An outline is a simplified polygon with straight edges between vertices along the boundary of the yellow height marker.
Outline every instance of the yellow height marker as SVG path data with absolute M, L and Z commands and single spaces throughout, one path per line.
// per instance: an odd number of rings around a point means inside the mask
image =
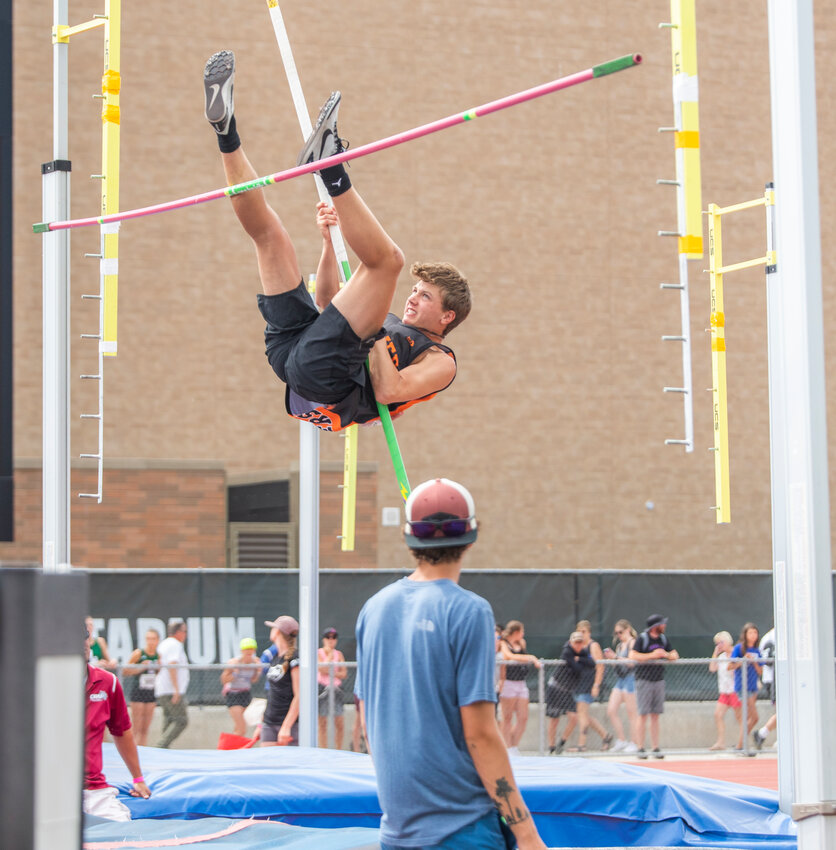
M 71 36 L 100 27 L 104 27 L 104 69 L 102 79 L 102 111 L 103 133 L 101 174 L 93 175 L 102 181 L 102 214 L 107 215 L 119 212 L 120 91 L 121 87 L 120 67 L 121 63 L 121 0 L 106 0 L 104 14 L 76 26 L 59 25 L 53 28 L 53 42 L 68 43 Z M 103 316 L 100 349 L 104 355 L 115 356 L 117 352 L 117 319 L 118 223 L 101 226 L 101 255 L 100 266 Z
M 344 474 L 342 488 L 342 521 L 340 538 L 341 544 L 341 551 L 354 551 L 355 545 L 356 505 L 356 485 L 359 438 L 358 425 L 353 424 L 341 432 L 345 439 L 344 458 Z M 312 297 L 316 294 L 316 276 L 310 273 L 307 284 L 307 288 Z
M 695 11 L 695 0 L 671 0 L 671 22 L 675 117 L 676 126 L 675 143 L 677 166 L 677 176 L 681 190 L 677 193 L 678 205 L 679 252 L 691 260 L 703 257 L 701 181 L 697 62 Z
M 767 274 L 777 271 L 777 255 L 774 244 L 774 212 L 775 198 L 773 186 L 769 183 L 762 198 L 721 208 L 714 204 L 708 206 L 711 310 L 710 319 L 713 383 L 713 406 L 715 466 L 716 516 L 717 523 L 730 523 L 730 485 L 726 374 L 725 318 L 723 302 L 723 278 L 725 274 L 751 267 L 764 266 Z M 723 265 L 721 216 L 759 206 L 766 207 L 767 243 L 766 255 L 755 259 Z
M 720 207 L 710 203 L 708 212 L 709 220 L 709 242 L 711 315 L 710 319 L 713 385 L 713 416 L 715 465 L 716 523 L 730 523 L 730 489 L 726 365 L 725 320 L 723 301 L 722 236 Z
M 103 124 L 102 143 L 102 215 L 119 212 L 120 97 L 121 79 L 120 73 L 121 61 L 121 0 L 106 0 L 105 8 L 104 49 L 104 70 L 102 80 L 102 120 Z M 117 352 L 118 257 L 118 225 L 101 225 L 101 262 L 102 290 L 104 311 L 103 336 L 100 343 L 104 356 L 115 356 Z

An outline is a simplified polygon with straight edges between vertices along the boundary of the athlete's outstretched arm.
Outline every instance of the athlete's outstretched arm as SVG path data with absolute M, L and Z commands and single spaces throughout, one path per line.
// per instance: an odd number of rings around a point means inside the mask
M 321 255 L 316 274 L 316 287 L 315 296 L 317 305 L 321 311 L 329 304 L 339 289 L 339 277 L 336 257 L 331 240 L 329 226 L 339 226 L 338 216 L 334 207 L 320 200 L 317 205 L 316 223 L 322 235 L 323 242 Z

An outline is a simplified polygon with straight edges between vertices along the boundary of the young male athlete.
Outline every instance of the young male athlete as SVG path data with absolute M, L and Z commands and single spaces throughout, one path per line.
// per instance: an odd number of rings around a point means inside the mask
M 414 264 L 411 272 L 417 278 L 401 319 L 388 313 L 404 260 L 401 250 L 387 234 L 353 186 L 342 163 L 320 171 L 346 241 L 361 262 L 348 283 L 338 290 L 336 261 L 329 245 L 323 249 L 316 296 L 323 311 L 319 314 L 305 288 L 293 244 L 277 213 L 267 204 L 262 188 L 231 196 L 234 212 L 255 245 L 262 291 L 257 300 L 265 322 L 266 355 L 274 371 L 287 386 L 286 407 L 289 414 L 331 431 L 378 418 L 376 401 L 387 405 L 394 415 L 448 387 L 457 373 L 453 352 L 441 342 L 446 334 L 465 319 L 472 304 L 467 280 L 450 264 Z M 244 153 L 236 127 L 233 104 L 234 54 L 223 50 L 209 58 L 204 69 L 206 117 L 216 131 L 226 177 L 230 185 L 251 181 L 258 176 Z M 317 161 L 345 150 L 336 125 L 341 93 L 334 92 L 322 108 L 316 126 L 299 157 L 299 163 Z
M 472 495 L 461 485 L 447 479 L 434 479 L 415 487 L 406 503 L 405 541 L 416 561 L 415 572 L 380 591 L 365 603 L 357 622 L 357 673 L 355 691 L 374 763 L 381 807 L 381 849 L 424 848 L 499 850 L 517 845 L 521 850 L 546 850 L 515 782 L 504 742 L 496 721 L 494 618 L 489 602 L 458 585 L 464 553 L 477 538 L 477 525 Z

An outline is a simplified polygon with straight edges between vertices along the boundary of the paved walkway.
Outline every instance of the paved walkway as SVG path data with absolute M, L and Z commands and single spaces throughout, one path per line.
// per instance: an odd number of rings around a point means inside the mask
M 735 754 L 724 755 L 699 757 L 689 756 L 668 756 L 663 760 L 650 759 L 646 760 L 632 760 L 626 763 L 639 766 L 682 773 L 690 775 L 750 785 L 778 791 L 777 757 L 773 754 L 760 754 L 754 757 L 747 757 Z

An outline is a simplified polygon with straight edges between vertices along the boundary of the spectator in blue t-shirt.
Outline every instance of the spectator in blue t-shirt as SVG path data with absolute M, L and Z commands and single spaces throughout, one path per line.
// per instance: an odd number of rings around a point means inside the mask
M 380 833 L 380 850 L 408 847 L 485 848 L 500 850 L 515 844 L 521 850 L 546 850 L 517 786 L 496 718 L 494 616 L 487 601 L 458 585 L 463 555 L 478 536 L 472 495 L 462 486 L 447 479 L 436 479 L 415 487 L 406 503 L 405 540 L 416 561 L 414 573 L 384 588 L 365 603 L 357 622 L 357 674 L 355 689 L 375 770 L 382 815 Z
M 759 630 L 754 623 L 749 622 L 744 625 L 741 631 L 739 642 L 733 648 L 730 658 L 737 659 L 747 658 L 746 694 L 743 690 L 742 661 L 733 661 L 728 664 L 728 670 L 734 670 L 735 682 L 735 690 L 741 702 L 746 702 L 747 710 L 747 727 L 745 731 L 741 728 L 737 749 L 742 751 L 743 745 L 743 735 L 748 735 L 757 724 L 759 717 L 756 705 L 761 669 L 761 665 L 752 659 L 761 659 L 761 652 L 759 648 Z

